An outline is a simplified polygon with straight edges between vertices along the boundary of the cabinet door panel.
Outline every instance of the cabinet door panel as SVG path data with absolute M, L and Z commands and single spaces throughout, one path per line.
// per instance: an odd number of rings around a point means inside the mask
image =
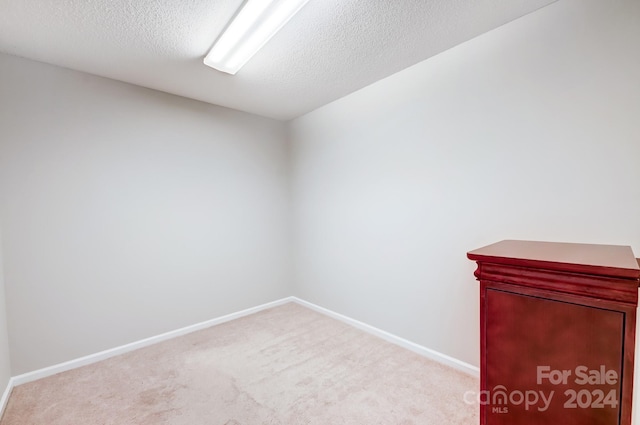
M 483 358 L 486 376 L 483 400 L 489 403 L 484 409 L 486 425 L 531 425 L 535 424 L 592 425 L 612 425 L 620 423 L 620 405 L 624 325 L 625 313 L 487 288 L 485 295 L 485 352 Z

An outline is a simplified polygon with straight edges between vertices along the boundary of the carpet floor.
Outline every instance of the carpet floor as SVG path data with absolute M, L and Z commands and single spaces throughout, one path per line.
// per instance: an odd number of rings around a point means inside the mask
M 290 303 L 203 330 L 14 388 L 0 425 L 267 425 L 364 425 L 387 424 L 393 425 L 450 424 L 477 425 L 478 409 L 463 402 L 463 393 L 469 390 L 478 391 L 478 379 L 430 360 L 297 304 Z

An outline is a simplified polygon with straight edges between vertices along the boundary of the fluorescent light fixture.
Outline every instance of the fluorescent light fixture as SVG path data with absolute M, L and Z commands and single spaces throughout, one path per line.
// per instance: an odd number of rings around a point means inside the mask
M 204 64 L 223 72 L 231 74 L 235 74 L 252 56 L 306 4 L 309 0 L 247 0 L 243 7 L 225 31 L 218 39 L 204 60 Z

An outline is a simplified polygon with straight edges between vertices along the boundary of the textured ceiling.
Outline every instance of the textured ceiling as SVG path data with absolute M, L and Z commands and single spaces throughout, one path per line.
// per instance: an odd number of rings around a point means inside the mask
M 294 118 L 447 49 L 555 1 L 551 0 L 312 0 L 235 76 L 224 74 L 203 65 L 202 60 L 219 34 L 243 2 L 236 0 L 0 0 L 0 51 L 244 111 L 282 120 Z

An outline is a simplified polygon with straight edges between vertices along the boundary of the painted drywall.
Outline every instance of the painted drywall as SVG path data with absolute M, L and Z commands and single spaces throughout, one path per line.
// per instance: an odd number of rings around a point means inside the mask
M 6 315 L 5 290 L 2 254 L 2 232 L 0 226 L 0 394 L 4 392 L 9 382 L 11 376 L 10 357 L 10 353 L 8 337 L 8 333 Z
M 4 55 L 0 57 L 0 220 L 3 225 L 4 262 L 10 344 L 13 375 L 72 359 L 281 298 L 291 293 L 288 223 L 287 160 L 284 123 L 14 57 Z
M 474 264 L 465 258 L 467 251 L 504 239 L 540 240 L 631 245 L 640 257 L 640 127 L 637 122 L 640 115 L 640 1 L 563 0 L 414 66 L 291 122 L 292 180 L 295 232 L 295 295 L 477 366 L 479 361 L 478 285 L 473 276 Z

